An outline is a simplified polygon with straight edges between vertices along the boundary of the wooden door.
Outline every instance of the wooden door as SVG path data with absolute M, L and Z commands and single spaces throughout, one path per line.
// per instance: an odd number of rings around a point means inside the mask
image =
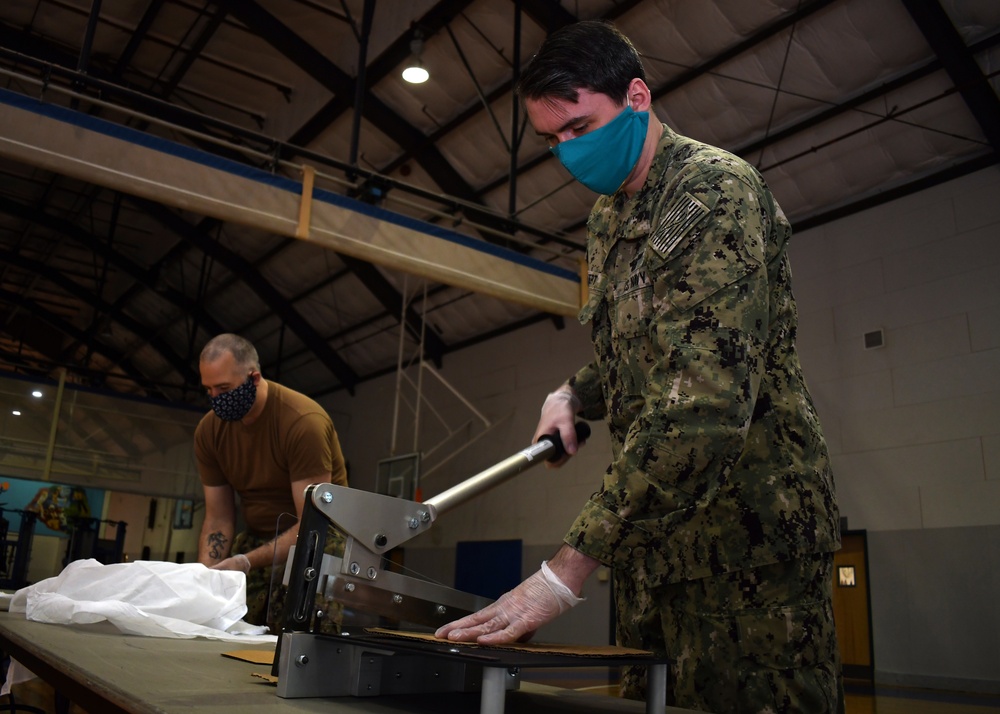
M 866 531 L 844 531 L 842 535 L 842 549 L 834 554 L 833 593 L 833 606 L 844 677 L 873 680 L 874 662 L 870 609 L 870 592 L 868 570 Z

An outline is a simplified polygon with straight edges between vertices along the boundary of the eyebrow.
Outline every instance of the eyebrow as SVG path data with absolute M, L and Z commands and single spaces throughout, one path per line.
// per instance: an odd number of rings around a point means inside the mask
M 536 134 L 543 137 L 550 136 L 554 136 L 566 130 L 572 126 L 590 118 L 591 114 L 585 114 L 570 118 L 553 133 L 547 132 L 540 132 L 536 130 Z
M 221 382 L 209 384 L 202 382 L 202 387 L 207 389 L 212 388 L 220 388 L 231 385 L 231 382 L 227 380 Z

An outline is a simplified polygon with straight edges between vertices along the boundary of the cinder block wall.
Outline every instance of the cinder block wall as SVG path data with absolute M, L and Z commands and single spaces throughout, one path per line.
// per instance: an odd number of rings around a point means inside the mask
M 1000 612 L 995 606 L 1000 590 L 1000 412 L 1000 168 L 991 168 L 799 235 L 791 252 L 800 317 L 799 349 L 832 451 L 840 503 L 850 528 L 868 530 L 876 675 L 880 681 L 976 691 L 1000 692 Z M 885 346 L 865 350 L 864 334 L 882 329 Z
M 831 446 L 842 510 L 852 529 L 867 529 L 869 537 L 876 675 L 880 681 L 1000 692 L 1000 573 L 1000 356 L 1000 168 L 992 168 L 795 236 L 791 254 L 800 318 L 799 346 L 804 367 Z M 441 374 L 497 426 L 424 480 L 424 496 L 430 496 L 514 453 L 530 441 L 544 395 L 591 355 L 587 330 L 567 319 L 565 330 L 546 322 L 446 357 Z M 407 564 L 445 582 L 452 581 L 455 543 L 461 540 L 521 538 L 525 544 L 525 576 L 556 546 L 585 499 L 598 486 L 608 461 L 607 432 L 598 424 L 589 445 L 562 470 L 535 469 L 444 516 L 407 553 Z M 373 488 L 377 461 L 389 455 L 395 380 L 391 377 L 361 386 L 354 397 L 339 394 L 328 403 L 341 435 L 355 486 Z M 598 643 L 607 642 L 608 586 L 594 580 L 588 584 L 586 603 L 538 634 L 549 640 Z M 437 397 L 447 418 L 460 425 L 472 415 L 442 391 Z M 459 431 L 426 465 L 482 430 L 478 424 Z M 425 415 L 423 450 L 435 445 L 443 429 Z M 866 351 L 864 334 L 882 329 L 885 346 Z M 405 427 L 398 452 L 412 450 L 412 422 Z

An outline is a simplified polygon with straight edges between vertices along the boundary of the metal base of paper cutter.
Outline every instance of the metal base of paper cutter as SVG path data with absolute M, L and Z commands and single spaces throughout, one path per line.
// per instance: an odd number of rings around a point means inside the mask
M 666 704 L 666 662 L 650 657 L 583 657 L 503 649 L 484 649 L 454 644 L 366 635 L 327 636 L 309 633 L 284 633 L 281 638 L 277 695 L 283 698 L 390 695 L 480 691 L 480 714 L 504 714 L 505 691 L 517 689 L 520 683 L 520 670 L 524 668 L 615 666 L 640 664 L 648 667 L 646 713 L 651 714 L 662 712 Z

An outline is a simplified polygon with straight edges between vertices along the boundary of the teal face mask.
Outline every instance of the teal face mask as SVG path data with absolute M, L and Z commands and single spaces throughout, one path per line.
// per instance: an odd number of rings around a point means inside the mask
M 609 195 L 614 193 L 628 177 L 638 160 L 646 137 L 649 118 L 649 112 L 635 112 L 629 105 L 618 116 L 606 125 L 588 133 L 558 144 L 550 149 L 568 171 L 580 182 L 597 193 Z

